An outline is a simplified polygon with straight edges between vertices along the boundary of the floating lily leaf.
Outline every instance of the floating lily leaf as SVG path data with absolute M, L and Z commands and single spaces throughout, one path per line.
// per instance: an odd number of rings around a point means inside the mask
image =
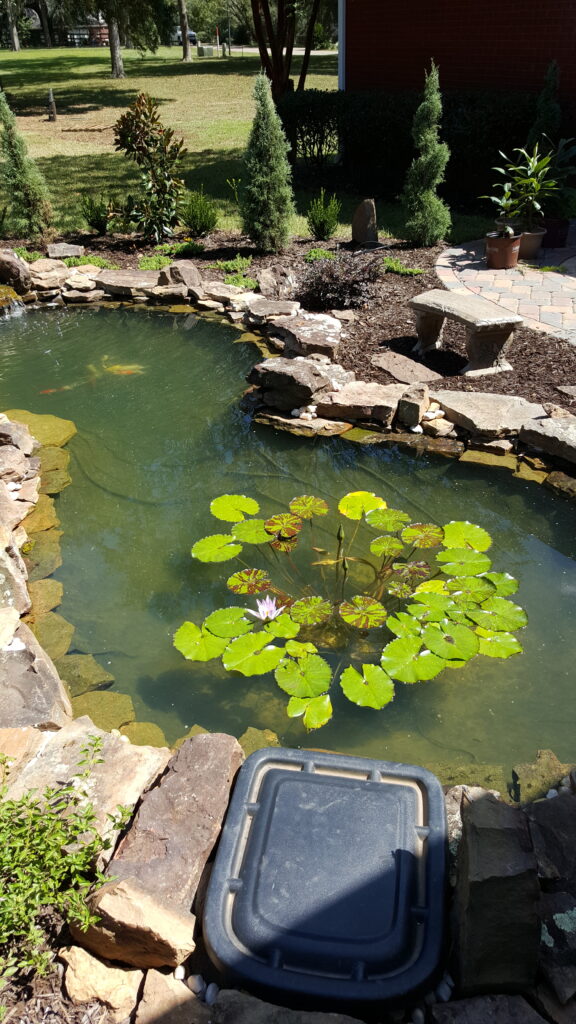
M 479 627 L 477 631 L 479 639 L 479 653 L 491 657 L 505 659 L 515 654 L 522 653 L 523 649 L 522 646 L 514 636 L 508 632 L 496 632 Z
M 420 622 L 411 615 L 405 612 L 398 612 L 396 616 L 390 616 L 387 620 L 386 624 L 388 629 L 398 637 L 407 636 L 416 636 L 420 635 L 422 627 Z
M 348 492 L 340 501 L 338 505 L 338 511 L 343 515 L 352 520 L 360 520 L 364 514 L 378 508 L 386 508 L 386 504 L 384 500 L 371 492 L 363 491 Z
M 317 648 L 313 643 L 297 641 L 298 640 L 289 639 L 285 646 L 286 653 L 292 657 L 297 658 L 302 657 L 307 654 L 312 654 L 317 653 Z
M 402 563 L 393 563 L 392 568 L 401 578 L 420 579 L 425 579 L 430 575 L 431 569 L 430 565 L 426 562 L 422 561 L 409 561 Z
M 298 635 L 300 631 L 300 625 L 292 620 L 291 616 L 285 612 L 266 624 L 264 628 L 265 632 L 274 637 L 285 638 L 292 638 Z
M 270 534 L 264 529 L 264 520 L 260 519 L 253 519 L 249 520 L 245 520 L 236 524 L 232 529 L 232 533 L 235 538 L 246 543 L 256 544 L 269 543 L 271 539 Z
M 496 596 L 504 597 L 517 592 L 519 584 L 517 580 L 508 573 L 488 572 L 484 578 L 489 580 L 496 587 Z
M 216 610 L 207 617 L 202 626 L 216 636 L 231 639 L 242 635 L 252 631 L 255 623 L 245 617 L 245 608 L 232 606 L 230 607 Z
M 331 617 L 333 612 L 330 603 L 321 597 L 306 597 L 295 602 L 290 609 L 290 613 L 293 620 L 304 625 L 312 626 L 327 622 Z
M 192 622 L 185 622 L 177 631 L 173 639 L 174 646 L 186 659 L 194 661 L 208 661 L 221 655 L 228 644 L 228 640 L 214 635 L 201 629 Z
M 423 582 L 417 586 L 414 592 L 415 594 L 429 592 L 433 593 L 446 594 L 447 590 L 446 581 L 442 579 L 431 579 Z
M 308 698 L 317 696 L 327 691 L 330 685 L 332 676 L 330 665 L 323 658 L 316 654 L 308 654 L 296 661 L 285 657 L 277 667 L 275 673 L 276 680 L 281 689 L 293 696 L 301 698 Z
M 297 545 L 297 537 L 284 538 L 284 537 L 279 536 L 270 540 L 270 546 L 276 550 L 285 553 L 291 553 Z
M 340 684 L 346 697 L 352 702 L 360 706 L 370 707 L 376 709 L 381 709 L 394 699 L 394 684 L 385 671 L 377 665 L 365 663 L 362 667 L 363 675 L 350 665 L 341 675 Z
M 414 598 L 419 603 L 409 605 L 407 610 L 418 619 L 428 622 L 438 622 L 448 617 L 455 621 L 466 622 L 466 616 L 453 601 L 450 595 L 428 592 L 414 593 Z
M 387 611 L 379 601 L 363 595 L 357 595 L 339 605 L 339 613 L 343 620 L 349 624 L 361 629 L 367 629 L 379 627 L 383 624 L 387 616 Z
M 404 546 L 401 541 L 394 537 L 390 536 L 381 536 L 373 540 L 370 545 L 370 551 L 376 556 L 385 558 L 392 557 L 398 554 L 402 551 Z
M 449 660 L 456 659 L 468 661 L 478 653 L 479 643 L 476 633 L 464 625 L 444 622 L 437 625 L 433 624 L 427 625 L 423 633 L 423 641 L 430 650 L 441 658 Z
M 413 588 L 411 584 L 402 580 L 392 580 L 386 587 L 387 592 L 391 595 L 398 598 L 405 599 L 411 596 L 413 591 Z
M 370 526 L 390 532 L 396 532 L 410 522 L 410 516 L 402 511 L 395 509 L 383 507 L 384 508 L 377 508 L 367 512 L 365 516 L 366 521 Z
M 250 515 L 255 515 L 259 510 L 259 504 L 255 499 L 242 495 L 221 495 L 213 500 L 210 505 L 210 511 L 218 519 L 231 522 L 239 522 L 245 519 L 245 514 Z
M 242 550 L 242 545 L 234 540 L 230 535 L 216 534 L 204 537 L 197 541 L 192 548 L 191 553 L 193 557 L 202 562 L 221 562 L 230 560 L 238 555 Z
M 501 597 L 496 596 L 489 599 L 483 603 L 481 607 L 467 612 L 468 616 L 481 627 L 498 632 L 515 630 L 527 625 L 527 617 L 525 611 L 519 606 Z
M 492 545 L 492 539 L 490 535 L 487 531 L 480 527 L 467 521 L 452 521 L 444 526 L 444 546 L 454 548 L 464 548 L 468 547 L 478 551 L 485 551 Z
M 405 636 L 392 641 L 383 649 L 381 657 L 381 666 L 390 676 L 406 683 L 413 683 L 433 678 L 440 673 L 445 666 L 445 661 L 428 650 L 422 651 L 422 638 Z
M 405 544 L 415 546 L 421 548 L 429 548 L 434 547 L 442 543 L 443 535 L 443 529 L 435 524 L 425 523 L 414 523 L 402 530 L 401 537 Z
M 475 576 L 466 576 L 462 577 L 457 577 L 447 580 L 447 587 L 455 603 L 460 607 L 464 609 L 477 607 L 482 602 L 490 597 L 495 595 L 495 589 L 494 584 L 484 576 L 479 577 Z
M 447 574 L 459 576 L 475 576 L 485 572 L 490 569 L 491 565 L 490 559 L 484 554 L 468 548 L 451 548 L 437 554 L 436 559 L 440 564 L 441 571 Z
M 308 495 L 303 495 L 292 499 L 289 503 L 289 507 L 292 513 L 303 519 L 309 519 L 315 516 L 322 516 L 327 514 L 329 510 L 327 503 L 322 499 Z
M 270 534 L 278 535 L 282 538 L 291 538 L 297 536 L 302 527 L 303 523 L 301 518 L 291 513 L 280 513 L 271 517 L 265 521 L 265 529 Z
M 283 649 L 269 644 L 270 636 L 265 631 L 237 637 L 226 648 L 222 656 L 222 663 L 227 671 L 237 671 L 246 676 L 250 676 L 264 674 L 275 669 L 284 655 Z
M 261 569 L 253 568 L 239 571 L 233 574 L 227 581 L 227 586 L 233 593 L 240 594 L 250 594 L 259 593 L 264 591 L 270 589 L 271 582 L 267 572 Z
M 292 697 L 288 704 L 287 711 L 288 717 L 298 717 L 303 715 L 303 722 L 306 729 L 310 731 L 320 728 L 328 722 L 332 716 L 333 710 L 329 695 L 324 695 L 315 698 L 307 699 Z

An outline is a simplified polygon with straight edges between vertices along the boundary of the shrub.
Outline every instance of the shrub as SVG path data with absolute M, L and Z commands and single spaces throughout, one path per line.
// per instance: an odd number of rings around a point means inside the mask
M 286 135 L 291 143 L 293 161 L 299 156 L 307 166 L 319 170 L 325 168 L 330 158 L 338 152 L 341 112 L 346 101 L 343 93 L 312 89 L 308 89 L 285 94 L 279 102 L 279 112 Z
M 185 258 L 192 256 L 198 256 L 204 252 L 204 247 L 202 243 L 197 242 L 190 240 L 180 243 L 166 243 L 156 246 L 154 251 L 174 257 Z
M 322 248 L 311 248 L 304 258 L 306 263 L 312 263 L 323 260 L 332 260 L 336 259 L 336 253 Z
M 143 192 L 136 200 L 131 215 L 146 237 L 157 241 L 172 234 L 172 229 L 178 219 L 178 204 L 183 188 L 182 180 L 174 176 L 176 164 L 184 151 L 183 139 L 175 140 L 173 130 L 165 128 L 159 118 L 158 105 L 150 96 L 141 93 L 125 114 L 120 117 L 114 126 L 115 149 L 125 153 L 141 169 Z
M 328 240 L 335 232 L 338 225 L 342 203 L 333 194 L 328 200 L 322 187 L 319 196 L 311 201 L 307 213 L 307 221 L 310 232 L 316 240 Z
M 384 270 L 401 276 L 417 276 L 426 272 L 422 269 L 412 268 L 408 267 L 397 258 L 389 257 L 384 257 L 382 262 Z
M 102 198 L 84 195 L 81 201 L 81 209 L 82 215 L 89 227 L 93 228 L 98 234 L 105 234 L 108 226 L 108 221 L 110 209 L 110 203 Z
M 172 258 L 170 256 L 158 254 L 140 257 L 138 261 L 138 270 L 160 270 L 167 266 L 172 262 Z
M 258 288 L 258 281 L 255 279 L 240 273 L 230 273 L 225 276 L 225 283 L 231 285 L 252 291 L 256 291 Z
M 559 68 L 557 63 L 554 59 L 549 65 L 546 74 L 543 88 L 537 99 L 536 116 L 527 138 L 525 148 L 531 150 L 537 145 L 542 145 L 542 136 L 545 135 L 552 149 L 560 137 L 562 118 L 562 112 L 558 98 L 559 82 Z
M 206 196 L 202 189 L 188 192 L 180 209 L 180 220 L 190 232 L 192 236 L 197 237 L 205 235 L 214 230 L 218 222 L 218 212 L 215 202 Z
M 4 93 L 0 91 L 0 123 L 2 130 L 0 141 L 0 148 L 4 161 L 0 166 L 0 172 L 6 194 L 9 197 L 13 231 L 30 236 L 41 236 L 47 232 L 53 221 L 53 213 L 45 180 L 35 162 L 28 156 L 26 145 L 16 126 L 16 120 L 10 109 Z
M 443 181 L 445 168 L 450 155 L 447 145 L 439 141 L 439 127 L 442 111 L 438 72 L 433 62 L 430 71 L 426 75 L 423 101 L 418 108 L 414 117 L 412 133 L 414 142 L 419 151 L 419 156 L 414 159 L 408 171 L 403 196 L 403 202 L 407 213 L 406 234 L 408 240 L 419 246 L 431 246 L 446 236 L 451 226 L 451 217 L 448 208 L 436 194 L 437 186 Z
M 234 273 L 243 272 L 251 266 L 252 262 L 252 256 L 242 257 L 239 253 L 232 260 L 221 260 L 211 264 L 211 268 L 218 269 L 230 273 Z
M 13 250 L 15 254 L 26 262 L 31 263 L 43 257 L 43 253 L 36 251 L 29 251 L 24 247 L 20 246 L 16 246 Z
M 96 266 L 102 269 L 117 269 L 118 265 L 111 262 L 102 257 L 95 255 L 91 256 L 71 257 L 64 257 L 63 262 L 69 267 L 74 267 L 90 265 Z
M 288 242 L 290 222 L 294 209 L 290 169 L 287 158 L 288 144 L 273 102 L 269 82 L 263 74 L 256 78 L 254 90 L 256 109 L 248 144 L 244 157 L 244 186 L 241 199 L 241 209 L 244 231 L 262 251 L 274 252 L 284 248 Z
M 312 264 L 305 273 L 299 284 L 297 297 L 304 307 L 312 311 L 323 311 L 331 309 L 344 309 L 363 305 L 373 292 L 375 284 L 380 276 L 380 261 L 376 259 L 363 259 L 347 254 L 340 254 L 333 260 L 321 260 Z

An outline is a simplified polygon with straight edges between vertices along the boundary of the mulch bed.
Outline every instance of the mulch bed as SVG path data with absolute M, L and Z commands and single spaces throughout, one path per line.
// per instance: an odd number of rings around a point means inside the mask
M 75 1005 L 70 1001 L 62 990 L 61 971 L 56 969 L 47 977 L 35 976 L 28 984 L 21 983 L 9 985 L 2 990 L 0 997 L 0 1003 L 6 1007 L 7 1013 L 2 1019 L 2 1024 L 112 1024 L 114 1018 L 100 1002 L 87 1003 L 80 1005 Z

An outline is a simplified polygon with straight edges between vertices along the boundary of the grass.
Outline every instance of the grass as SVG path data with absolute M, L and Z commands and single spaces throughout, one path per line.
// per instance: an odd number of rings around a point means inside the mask
M 0 78 L 30 151 L 46 177 L 55 206 L 57 230 L 68 233 L 84 225 L 81 213 L 81 198 L 84 193 L 121 198 L 138 187 L 138 172 L 114 149 L 112 124 L 140 91 L 148 92 L 159 101 L 164 122 L 184 137 L 187 150 L 180 167 L 188 189 L 203 189 L 217 204 L 221 229 L 239 229 L 240 219 L 228 180 L 241 178 L 243 153 L 253 117 L 252 86 L 260 65 L 258 55 L 194 59 L 190 65 L 181 64 L 178 47 L 164 47 L 154 55 L 139 56 L 135 51 L 124 51 L 126 79 L 111 80 L 108 50 L 99 48 L 8 51 L 0 52 Z M 337 54 L 312 55 L 307 83 L 310 88 L 337 89 Z M 402 236 L 403 216 L 398 203 L 378 202 L 380 234 Z M 483 218 L 456 216 L 451 242 L 482 236 L 488 223 Z M 308 236 L 306 212 L 319 190 L 297 190 L 293 234 Z M 361 196 L 341 194 L 342 206 L 336 237 L 349 238 L 352 214 Z M 59 116 L 55 123 L 47 122 L 45 97 L 52 86 Z M 295 57 L 294 70 L 297 74 L 301 57 Z

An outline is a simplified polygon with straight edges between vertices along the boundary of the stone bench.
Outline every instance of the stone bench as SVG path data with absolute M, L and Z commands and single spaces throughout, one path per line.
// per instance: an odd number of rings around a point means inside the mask
M 419 354 L 440 348 L 442 331 L 446 317 L 466 325 L 466 348 L 469 361 L 461 372 L 467 374 L 481 375 L 513 369 L 504 356 L 512 341 L 514 329 L 523 322 L 522 318 L 488 300 L 473 294 L 465 294 L 439 289 L 432 289 L 410 300 L 409 305 L 415 311 L 418 342 L 413 350 Z

